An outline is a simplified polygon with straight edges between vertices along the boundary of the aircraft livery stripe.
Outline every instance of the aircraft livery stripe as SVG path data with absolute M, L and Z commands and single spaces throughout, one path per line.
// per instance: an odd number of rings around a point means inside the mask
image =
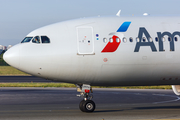
M 119 28 L 117 31 L 118 32 L 126 32 L 128 28 L 131 23 L 132 22 L 124 22 Z
M 113 42 L 108 42 L 108 43 L 105 47 L 101 52 L 112 52 L 116 51 L 121 42 L 121 39 L 118 43 L 116 40 L 117 37 L 118 39 L 118 37 L 114 35 L 112 38 L 113 40 Z

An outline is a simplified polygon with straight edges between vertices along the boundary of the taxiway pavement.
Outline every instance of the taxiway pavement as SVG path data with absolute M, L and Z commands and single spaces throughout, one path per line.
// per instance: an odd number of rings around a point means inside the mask
M 180 98 L 175 95 L 172 90 L 161 90 L 153 89 L 155 90 L 135 89 L 113 89 L 95 88 L 93 93 L 94 97 L 93 100 L 96 104 L 96 110 L 92 113 L 84 113 L 79 110 L 79 104 L 82 99 L 76 96 L 77 93 L 75 88 L 0 88 L 0 120 L 61 120 L 105 120 L 140 119 L 180 119 Z

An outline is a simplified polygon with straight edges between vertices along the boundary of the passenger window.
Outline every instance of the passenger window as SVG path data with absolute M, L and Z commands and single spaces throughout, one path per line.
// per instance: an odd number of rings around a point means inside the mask
M 106 43 L 107 41 L 107 39 L 105 38 L 103 38 L 103 42 Z
M 144 36 L 142 39 L 143 42 L 146 42 L 146 38 Z
M 50 43 L 50 39 L 46 36 L 41 36 L 42 43 Z
M 155 39 L 156 43 L 157 42 L 159 41 L 157 36 Z
M 165 38 L 163 37 L 161 38 L 163 42 L 165 42 Z
M 116 42 L 119 43 L 120 41 L 120 39 L 118 38 L 116 38 Z
M 129 39 L 130 42 L 133 42 L 133 38 L 131 36 Z
M 149 42 L 152 42 L 153 40 L 150 36 L 149 38 Z
M 178 41 L 178 38 L 176 37 L 173 38 L 175 39 L 173 40 Z
M 112 38 L 111 38 L 109 38 L 109 42 L 111 42 L 112 44 L 113 40 Z
M 30 42 L 33 37 L 25 37 L 22 41 L 21 43 L 23 43 Z
M 127 41 L 127 40 L 124 36 L 123 41 L 125 44 Z
M 39 36 L 37 36 L 33 38 L 32 42 L 35 43 L 40 43 L 40 39 Z
M 169 38 L 168 36 L 168 41 L 171 42 L 172 41 L 170 36 Z
M 137 42 L 139 42 L 139 38 L 137 36 L 136 41 Z

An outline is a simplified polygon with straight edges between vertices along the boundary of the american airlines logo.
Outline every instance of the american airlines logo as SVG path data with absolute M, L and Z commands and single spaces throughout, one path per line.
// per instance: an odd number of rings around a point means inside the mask
M 150 37 L 152 39 L 150 35 L 147 30 L 143 27 L 141 27 L 140 26 L 139 31 L 138 37 L 140 41 L 138 42 L 136 42 L 136 46 L 135 47 L 134 52 L 139 52 L 140 47 L 145 46 L 149 46 L 151 48 L 152 52 L 157 52 L 156 46 L 155 46 L 153 41 L 151 39 L 150 41 Z M 175 51 L 174 43 L 174 39 L 176 42 L 177 38 L 177 37 L 174 36 L 180 36 L 180 32 L 177 31 L 172 33 L 165 31 L 167 32 L 157 32 L 157 37 L 155 38 L 158 43 L 159 41 L 159 50 L 160 52 L 165 51 L 164 48 L 163 39 L 165 39 L 164 36 L 167 36 L 168 38 L 169 43 L 170 47 L 170 51 Z M 147 38 L 147 42 L 143 42 L 142 39 L 143 39 L 143 35 L 144 33 L 146 40 Z
M 110 40 L 101 52 L 103 53 L 106 52 L 112 52 L 116 51 L 119 46 L 121 42 L 120 38 L 118 36 L 114 35 L 111 39 L 113 40 Z M 132 23 L 130 22 L 124 22 L 119 28 L 117 31 L 118 32 L 126 32 L 129 27 L 129 25 Z
M 153 51 L 151 52 L 157 52 L 157 49 L 152 39 L 152 38 L 148 32 L 145 27 L 141 27 L 139 28 L 138 37 L 137 36 L 138 40 L 137 42 L 136 40 L 136 44 L 135 47 L 134 52 L 139 52 L 140 48 L 145 46 L 147 47 L 151 47 L 149 48 Z M 176 32 L 171 33 L 167 31 L 163 32 L 157 32 L 157 38 L 156 36 L 155 41 L 159 43 L 159 50 L 160 52 L 165 51 L 164 48 L 163 38 L 164 39 L 165 39 L 164 36 L 167 36 L 168 38 L 169 43 L 170 47 L 170 51 L 175 51 L 174 42 L 175 40 L 176 42 L 178 38 L 175 36 L 180 36 L 180 32 L 178 31 L 174 31 Z M 121 42 L 121 40 L 118 36 L 114 35 L 112 36 L 114 37 L 110 38 L 110 39 L 106 46 L 104 48 L 101 52 L 103 53 L 110 52 L 115 52 L 119 46 Z M 118 32 L 126 32 L 129 27 L 131 23 L 132 22 L 124 22 L 119 28 L 117 31 Z

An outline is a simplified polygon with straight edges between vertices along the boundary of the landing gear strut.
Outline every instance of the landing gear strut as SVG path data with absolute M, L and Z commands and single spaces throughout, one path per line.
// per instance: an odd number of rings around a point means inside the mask
M 96 106 L 95 107 L 95 103 L 91 100 L 93 97 L 93 95 L 89 93 L 92 93 L 92 89 L 90 85 L 82 84 L 84 85 L 76 85 L 77 87 L 77 91 L 81 93 L 80 94 L 76 96 L 83 97 L 83 100 L 80 102 L 79 107 L 82 112 L 93 112 L 94 111 Z

